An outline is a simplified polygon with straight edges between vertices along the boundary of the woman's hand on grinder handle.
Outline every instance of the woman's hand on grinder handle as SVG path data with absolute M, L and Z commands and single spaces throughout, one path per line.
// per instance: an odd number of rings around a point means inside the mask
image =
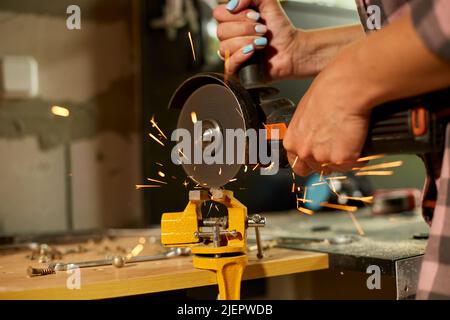
M 290 78 L 302 78 L 317 75 L 339 51 L 343 47 L 364 35 L 361 26 L 354 26 L 308 31 L 295 28 L 277 0 L 232 0 L 225 4 L 219 5 L 214 11 L 214 16 L 218 22 L 217 35 L 220 41 L 219 53 L 223 57 L 229 56 L 226 72 L 230 75 L 237 72 L 240 65 L 251 57 L 256 50 L 264 50 L 266 76 L 268 81 L 280 80 Z

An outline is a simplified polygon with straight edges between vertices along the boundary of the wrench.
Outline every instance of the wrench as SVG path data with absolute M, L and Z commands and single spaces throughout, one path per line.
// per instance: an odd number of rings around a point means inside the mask
M 161 260 L 173 257 L 181 256 L 185 256 L 190 254 L 190 248 L 173 248 L 166 252 L 161 254 L 155 255 L 141 256 L 137 256 L 127 259 L 121 256 L 115 256 L 111 258 L 104 259 L 98 260 L 85 261 L 69 263 L 50 263 L 48 266 L 49 269 L 56 271 L 64 271 L 76 268 L 83 268 L 92 267 L 107 266 L 112 265 L 118 268 L 123 267 L 126 263 L 141 262 Z

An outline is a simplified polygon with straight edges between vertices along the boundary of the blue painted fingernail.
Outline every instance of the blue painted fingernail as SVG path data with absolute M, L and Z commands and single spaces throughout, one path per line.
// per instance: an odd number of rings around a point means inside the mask
M 230 0 L 226 6 L 227 10 L 232 11 L 238 6 L 239 2 L 239 0 Z
M 261 38 L 258 38 L 254 40 L 254 44 L 257 46 L 263 46 L 267 45 L 267 38 L 263 37 L 259 37 Z
M 257 24 L 255 27 L 255 32 L 258 33 L 266 33 L 267 31 L 267 27 L 265 25 L 261 24 Z
M 243 49 L 243 53 L 246 54 L 247 54 L 253 51 L 254 49 L 253 45 L 252 44 L 245 46 Z
M 260 14 L 258 12 L 252 11 L 250 11 L 246 14 L 247 18 L 248 18 L 252 20 L 257 21 L 260 19 Z

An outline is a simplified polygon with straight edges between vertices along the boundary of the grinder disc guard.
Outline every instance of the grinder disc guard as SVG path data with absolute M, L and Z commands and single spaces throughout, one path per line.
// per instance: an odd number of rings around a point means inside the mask
M 184 159 L 182 166 L 188 176 L 202 187 L 220 187 L 226 184 L 237 175 L 242 165 L 242 158 L 247 162 L 248 146 L 248 140 L 245 139 L 244 148 L 238 149 L 239 145 L 234 137 L 227 138 L 226 129 L 240 129 L 244 132 L 250 128 L 256 129 L 258 121 L 258 112 L 245 90 L 240 88 L 238 84 L 234 83 L 229 86 L 221 82 L 219 76 L 214 74 L 197 76 L 186 81 L 177 91 L 171 101 L 171 107 L 181 108 L 177 127 L 188 130 L 190 134 L 190 152 L 183 151 L 184 154 L 190 154 L 191 159 Z M 211 132 L 220 133 L 222 139 L 215 143 L 219 152 L 218 159 L 222 159 L 221 163 L 215 163 L 207 164 L 203 158 L 203 151 L 209 146 L 208 151 L 212 150 L 213 144 L 205 138 L 213 136 Z M 201 163 L 194 163 L 194 151 L 196 145 L 202 152 Z M 232 164 L 226 163 L 227 146 L 234 151 Z M 201 121 L 202 130 L 195 135 L 194 129 L 196 120 L 198 129 Z M 174 106 L 173 102 L 178 99 L 178 105 Z M 193 88 L 191 83 L 197 83 Z

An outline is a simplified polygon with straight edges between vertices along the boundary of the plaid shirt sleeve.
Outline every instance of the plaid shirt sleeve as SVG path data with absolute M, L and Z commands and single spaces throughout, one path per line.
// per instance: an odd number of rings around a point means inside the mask
M 434 211 L 430 234 L 421 269 L 418 286 L 417 299 L 450 299 L 450 125 L 448 123 L 446 133 L 446 143 L 442 165 L 441 175 L 437 182 L 437 187 L 438 197 Z
M 426 45 L 429 49 L 444 59 L 450 61 L 450 0 L 417 0 L 412 3 L 412 18 L 416 30 Z
M 393 21 L 407 13 L 411 14 L 414 26 L 418 34 L 428 48 L 443 59 L 450 61 L 450 0 L 356 0 L 359 14 L 364 27 L 368 31 L 367 21 L 369 17 L 368 12 L 369 7 L 375 5 L 380 8 L 382 26 Z
M 424 200 L 431 200 L 436 204 L 428 208 L 424 205 L 423 210 L 425 220 L 432 225 L 420 273 L 417 294 L 417 299 L 450 299 L 450 125 L 448 123 L 446 133 L 446 144 L 439 178 L 429 171 L 424 191 Z M 445 60 L 450 61 L 450 0 L 356 0 L 361 21 L 366 31 L 370 32 L 368 24 L 370 6 L 375 5 L 379 7 L 381 27 L 406 14 L 411 14 L 414 27 L 425 45 L 433 52 Z M 434 201 L 437 193 L 437 202 Z

